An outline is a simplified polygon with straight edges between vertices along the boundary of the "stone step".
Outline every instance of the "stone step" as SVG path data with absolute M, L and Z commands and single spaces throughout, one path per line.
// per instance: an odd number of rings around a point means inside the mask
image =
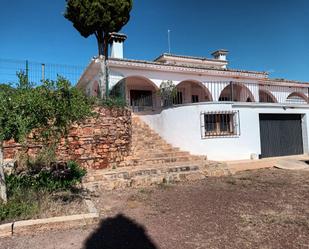
M 150 140 L 164 140 L 160 137 L 148 135 L 144 135 L 146 136 L 132 136 L 132 141 L 138 141 L 147 140 L 145 141 Z
M 156 148 L 152 149 L 148 148 L 143 148 L 137 149 L 132 152 L 136 153 L 141 153 L 145 152 L 145 154 L 163 153 L 181 152 L 179 151 L 181 150 L 177 147 L 176 147 L 169 146 L 165 148 L 159 147 L 161 148 Z
M 136 168 L 137 167 L 150 167 L 155 166 L 160 167 L 164 165 L 172 165 L 170 166 L 176 165 L 180 166 L 184 164 L 189 165 L 191 165 L 200 161 L 204 161 L 206 159 L 198 157 L 194 157 L 190 156 L 192 157 L 183 157 L 163 158 L 154 158 L 146 159 L 148 158 L 142 159 L 137 158 L 130 160 L 126 160 L 118 164 L 119 168 L 128 167 Z
M 145 166 L 160 165 L 168 163 L 185 162 L 185 163 L 197 161 L 202 159 L 198 157 L 186 156 L 179 156 L 177 157 L 164 157 L 152 158 L 134 159 L 126 161 L 125 164 L 126 166 L 130 166 L 134 167 L 139 166 Z
M 83 178 L 83 182 L 91 181 L 95 180 L 102 179 L 102 177 L 107 178 L 127 178 L 127 175 L 137 175 L 133 172 L 145 172 L 136 174 L 139 175 L 150 175 L 160 173 L 170 172 L 171 173 L 180 172 L 195 171 L 199 169 L 211 171 L 218 171 L 220 173 L 216 174 L 207 174 L 210 175 L 219 176 L 231 174 L 228 170 L 227 164 L 213 161 L 203 160 L 187 163 L 169 163 L 163 164 L 159 166 L 157 165 L 153 165 L 145 167 L 138 166 L 136 167 L 120 167 L 113 169 L 91 170 L 88 171 L 86 176 Z
M 124 161 L 119 164 L 120 167 L 129 167 L 133 168 L 140 167 L 157 167 L 155 168 L 166 167 L 169 165 L 174 167 L 176 166 L 191 165 L 199 161 L 203 161 L 205 157 L 192 156 L 189 152 L 182 151 L 178 148 L 173 146 L 165 141 L 161 136 L 154 131 L 145 123 L 138 117 L 133 115 L 132 118 L 132 143 L 130 156 L 126 157 Z
M 159 148 L 172 148 L 172 146 L 171 145 L 164 142 L 153 142 L 155 143 L 148 142 L 142 143 L 144 142 L 139 142 L 137 143 L 132 143 L 132 148 L 154 148 L 152 149 Z
M 131 150 L 136 149 L 135 152 L 142 151 L 146 151 L 144 152 L 149 153 L 154 152 L 152 153 L 159 152 L 176 152 L 181 151 L 179 147 L 174 147 L 170 145 L 159 146 L 151 145 L 147 146 L 149 147 L 132 145 L 131 148 L 133 149 Z
M 161 150 L 161 151 L 172 149 L 178 149 L 179 151 L 179 148 L 177 147 L 173 147 L 170 145 L 169 144 L 161 145 L 160 146 L 155 144 L 149 144 L 146 146 L 141 144 L 135 145 L 132 144 L 132 151 L 143 150 L 147 151 L 150 150 Z
M 133 168 L 128 167 L 119 169 L 111 170 L 98 170 L 94 172 L 89 172 L 85 178 L 84 178 L 83 182 L 88 182 L 105 180 L 112 179 L 126 179 L 131 178 L 135 176 L 146 176 L 163 174 L 168 173 L 174 173 L 185 172 L 196 171 L 200 170 L 203 165 L 198 163 L 197 163 L 193 165 L 186 164 L 188 165 L 182 165 L 166 164 L 160 167 L 156 166 L 148 167 L 138 167 L 131 169 Z
M 160 138 L 161 138 L 160 135 L 152 131 L 148 131 L 147 129 L 142 129 L 144 130 L 138 130 L 140 131 L 133 130 L 132 133 L 133 138 L 134 136 L 138 137 L 142 137 L 145 136 L 143 137 L 150 136 Z
M 173 157 L 186 156 L 190 156 L 190 154 L 189 152 L 181 151 L 162 152 L 157 151 L 150 153 L 149 152 L 145 153 L 143 152 L 145 151 L 140 151 L 139 153 L 138 151 L 133 154 L 137 157 L 148 158 L 160 158 Z
M 113 190 L 114 189 L 122 189 L 130 187 L 144 187 L 153 185 L 173 183 L 184 181 L 193 181 L 205 179 L 205 177 L 212 176 L 226 176 L 231 174 L 225 164 L 215 162 L 204 161 L 190 165 L 185 164 L 179 165 L 164 165 L 158 168 L 156 164 L 152 167 L 137 167 L 132 169 L 131 167 L 124 168 L 120 168 L 113 170 L 100 170 L 93 172 L 89 172 L 88 178 L 84 178 L 82 185 L 92 191 L 103 189 Z
M 168 144 L 162 139 L 156 139 L 148 138 L 142 139 L 134 138 L 136 139 L 132 139 L 132 144 L 150 143 L 163 144 Z
M 149 150 L 133 150 L 130 156 L 140 157 L 145 158 L 152 158 L 174 156 L 189 156 L 191 155 L 187 152 L 176 150 L 172 148 L 173 149 L 163 150 L 157 149 Z

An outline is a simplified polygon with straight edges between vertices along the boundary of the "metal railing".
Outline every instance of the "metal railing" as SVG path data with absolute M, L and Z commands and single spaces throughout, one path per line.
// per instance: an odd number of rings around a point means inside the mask
M 134 112 L 138 112 L 145 111 L 154 110 L 155 105 L 153 95 L 149 95 L 147 96 L 143 96 L 137 99 L 131 99 L 130 104 L 133 111 Z
M 25 60 L 0 59 L 0 83 L 6 83 L 14 84 L 18 83 L 18 79 L 17 74 L 18 72 L 22 72 L 27 75 L 29 82 L 37 84 L 47 79 L 52 80 L 56 80 L 58 75 L 62 76 L 69 80 L 73 85 L 77 83 L 85 67 L 83 66 L 59 64 L 46 63 L 42 63 Z
M 203 139 L 209 138 L 220 137 L 236 137 L 240 135 L 239 115 L 239 111 L 218 111 L 214 112 L 201 112 L 201 135 Z

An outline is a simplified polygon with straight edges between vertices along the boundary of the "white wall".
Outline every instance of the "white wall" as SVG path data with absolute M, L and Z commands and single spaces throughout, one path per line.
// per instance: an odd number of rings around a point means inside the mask
M 121 42 L 113 41 L 111 48 L 111 58 L 118 58 L 122 59 L 123 57 L 123 42 Z
M 305 133 L 308 134 L 308 122 L 309 110 L 298 108 L 292 109 L 288 108 L 285 110 L 278 105 L 277 107 L 271 106 L 258 107 L 258 105 L 241 105 L 210 103 L 199 103 L 167 109 L 158 114 L 144 115 L 139 116 L 169 143 L 193 154 L 200 155 L 207 155 L 209 160 L 233 160 L 250 159 L 251 154 L 261 154 L 259 120 L 259 113 L 291 113 L 306 114 L 304 118 L 306 124 L 302 126 L 306 129 Z M 240 137 L 202 139 L 201 132 L 201 123 L 200 116 L 201 112 L 214 111 L 225 111 L 228 110 L 239 110 Z M 308 139 L 306 139 L 304 147 L 306 152 L 308 147 Z

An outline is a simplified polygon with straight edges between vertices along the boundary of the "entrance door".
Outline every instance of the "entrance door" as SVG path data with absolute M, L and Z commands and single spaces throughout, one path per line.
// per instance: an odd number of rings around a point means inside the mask
M 133 106 L 141 107 L 146 106 L 151 106 L 153 105 L 152 100 L 152 91 L 142 90 L 130 90 L 130 105 Z
M 281 156 L 303 154 L 303 142 L 302 135 L 301 114 L 259 114 L 260 122 L 260 128 L 261 150 L 261 158 L 270 157 Z

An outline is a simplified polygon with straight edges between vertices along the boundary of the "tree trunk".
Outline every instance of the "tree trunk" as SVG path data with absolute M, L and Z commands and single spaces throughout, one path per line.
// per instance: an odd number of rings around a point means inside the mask
M 102 31 L 98 31 L 95 33 L 96 39 L 97 37 L 98 51 L 98 55 L 101 56 L 99 55 L 104 55 L 104 40 L 103 33 Z
M 101 71 L 104 71 L 103 79 L 103 83 L 105 86 L 105 94 L 105 98 L 108 98 L 109 94 L 109 82 L 107 62 L 108 56 L 108 46 L 109 34 L 106 32 L 103 33 L 103 31 L 97 31 L 95 34 L 95 35 L 97 39 L 98 46 L 98 50 L 99 56 L 102 55 L 104 56 L 104 70 Z M 102 91 L 103 87 L 101 85 L 100 87 L 100 91 Z M 101 98 L 103 98 L 104 96 L 103 94 L 101 94 Z
M 0 147 L 0 196 L 4 203 L 7 203 L 7 197 L 6 186 L 4 173 L 3 152 L 3 142 L 1 142 Z
M 108 33 L 104 33 L 104 44 L 103 46 L 105 47 L 103 47 L 105 59 L 106 61 L 108 58 L 108 41 L 109 37 Z

